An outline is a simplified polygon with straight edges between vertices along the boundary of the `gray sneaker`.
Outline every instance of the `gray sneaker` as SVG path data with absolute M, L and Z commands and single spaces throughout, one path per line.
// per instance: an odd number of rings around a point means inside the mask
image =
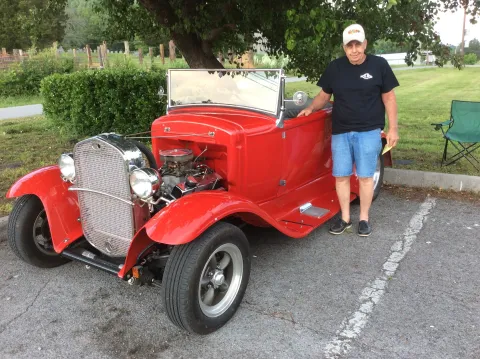
M 368 221 L 363 220 L 359 222 L 358 231 L 358 235 L 361 236 L 365 237 L 370 235 L 372 231 L 372 229 Z

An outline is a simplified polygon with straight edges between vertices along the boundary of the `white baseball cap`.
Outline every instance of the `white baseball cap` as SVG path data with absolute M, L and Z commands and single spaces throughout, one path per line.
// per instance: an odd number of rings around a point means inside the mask
M 343 44 L 346 45 L 350 42 L 353 41 L 357 41 L 362 43 L 365 39 L 365 34 L 364 30 L 362 26 L 358 24 L 354 24 L 349 26 L 344 30 L 343 35 Z

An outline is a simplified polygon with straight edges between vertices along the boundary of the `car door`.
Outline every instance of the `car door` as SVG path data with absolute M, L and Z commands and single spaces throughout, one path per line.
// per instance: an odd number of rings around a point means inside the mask
M 282 151 L 282 164 L 281 179 L 278 194 L 280 196 L 298 188 L 332 171 L 331 148 L 331 108 L 327 108 L 305 117 L 296 117 L 285 120 L 283 130 L 281 134 L 283 140 Z

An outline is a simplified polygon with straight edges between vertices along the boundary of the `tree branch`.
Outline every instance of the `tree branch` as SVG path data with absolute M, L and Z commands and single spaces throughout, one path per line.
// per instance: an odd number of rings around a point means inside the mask
M 175 14 L 173 9 L 167 0 L 139 0 L 139 3 L 144 7 L 151 13 L 152 13 L 157 21 L 162 25 L 169 27 L 173 26 L 174 24 L 178 22 L 178 18 Z
M 228 29 L 233 30 L 237 27 L 236 26 L 235 24 L 226 24 L 221 27 L 214 29 L 211 30 L 209 35 L 208 36 L 204 41 L 213 42 L 218 39 L 221 34 L 223 31 Z

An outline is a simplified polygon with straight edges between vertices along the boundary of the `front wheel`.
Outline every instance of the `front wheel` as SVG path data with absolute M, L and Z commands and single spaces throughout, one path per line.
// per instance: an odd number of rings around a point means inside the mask
M 69 260 L 62 257 L 54 251 L 48 221 L 45 210 L 42 203 L 39 198 L 33 195 L 24 195 L 17 200 L 9 217 L 7 235 L 9 244 L 13 252 L 22 260 L 32 265 L 43 268 L 50 268 L 58 266 L 68 262 Z
M 229 223 L 219 222 L 192 242 L 174 247 L 167 263 L 163 279 L 164 286 L 163 297 L 168 317 L 176 325 L 190 332 L 201 334 L 208 334 L 218 329 L 228 322 L 235 313 L 243 298 L 249 279 L 251 263 L 248 242 L 243 232 L 235 226 Z

